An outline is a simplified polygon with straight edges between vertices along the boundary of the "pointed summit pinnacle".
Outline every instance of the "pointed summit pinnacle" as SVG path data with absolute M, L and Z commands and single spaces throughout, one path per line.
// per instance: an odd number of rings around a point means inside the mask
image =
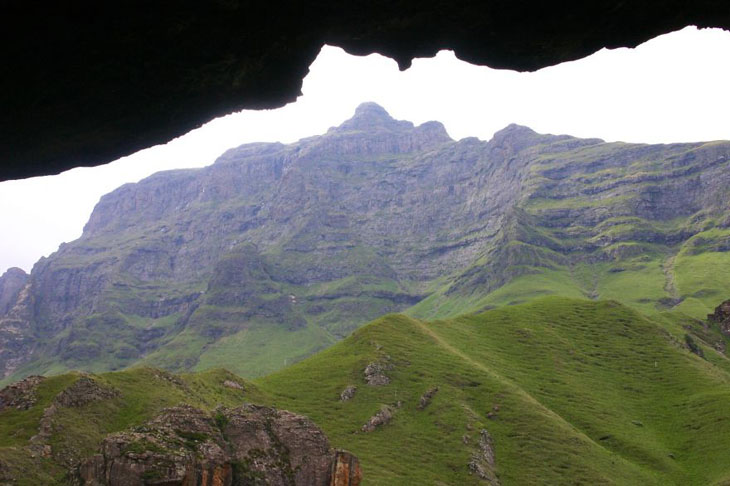
M 354 116 L 342 124 L 341 127 L 348 130 L 365 130 L 379 127 L 390 128 L 394 128 L 405 123 L 412 127 L 412 124 L 405 122 L 399 122 L 392 118 L 384 108 L 373 102 L 366 102 L 361 104 L 356 108 Z
M 362 116 L 377 117 L 382 118 L 393 119 L 384 108 L 378 104 L 374 102 L 364 102 L 359 105 L 356 109 L 354 117 Z
M 384 108 L 374 102 L 366 102 L 358 106 L 353 117 L 343 122 L 340 126 L 331 128 L 324 139 L 329 144 L 337 140 L 345 152 L 357 152 L 361 154 L 370 153 L 404 153 L 420 150 L 440 144 L 452 141 L 441 123 L 434 121 L 426 122 L 415 128 L 413 122 L 393 119 Z

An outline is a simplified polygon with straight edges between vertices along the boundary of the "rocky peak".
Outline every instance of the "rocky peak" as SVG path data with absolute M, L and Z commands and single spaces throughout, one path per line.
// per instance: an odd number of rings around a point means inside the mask
M 507 143 L 513 144 L 516 142 L 522 143 L 529 140 L 537 138 L 539 135 L 533 130 L 528 127 L 513 123 L 498 131 L 495 132 L 490 142 L 495 145 L 504 145 Z
M 342 123 L 337 129 L 341 131 L 357 130 L 366 131 L 376 129 L 386 129 L 395 130 L 412 128 L 413 124 L 409 122 L 395 120 L 390 115 L 383 107 L 373 102 L 366 102 L 361 104 L 356 108 L 355 113 L 352 118 Z
M 382 130 L 401 133 L 405 135 L 413 133 L 421 137 L 426 137 L 430 138 L 432 142 L 445 142 L 452 141 L 441 122 L 435 121 L 428 121 L 416 127 L 409 121 L 396 120 L 381 106 L 373 102 L 366 102 L 361 104 L 356 108 L 355 113 L 351 118 L 332 130 L 338 132 L 362 131 L 367 132 L 380 131 Z
M 424 137 L 428 137 L 433 142 L 442 143 L 452 141 L 451 137 L 448 134 L 443 124 L 437 121 L 428 121 L 416 127 L 415 131 Z
M 346 156 L 377 155 L 387 153 L 394 154 L 414 152 L 428 149 L 443 143 L 452 142 L 444 127 L 440 122 L 430 121 L 416 127 L 411 122 L 393 119 L 384 108 L 373 102 L 367 102 L 358 106 L 353 117 L 343 122 L 340 126 L 331 128 L 325 136 L 313 139 L 313 144 L 309 146 L 307 152 L 318 156 L 324 154 Z

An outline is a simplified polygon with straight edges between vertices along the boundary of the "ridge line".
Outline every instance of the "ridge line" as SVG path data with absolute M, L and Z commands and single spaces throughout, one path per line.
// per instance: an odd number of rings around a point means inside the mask
M 482 364 L 456 348 L 439 335 L 421 320 L 410 318 L 423 332 L 433 339 L 435 343 L 449 352 L 465 361 L 474 367 L 489 375 L 496 380 L 502 382 L 515 389 L 516 393 L 548 414 L 556 419 L 562 424 L 566 426 L 593 445 L 636 466 L 641 466 L 608 449 L 591 438 L 584 432 L 578 428 L 552 409 L 543 404 L 532 395 L 509 379 L 502 376 L 498 373 Z

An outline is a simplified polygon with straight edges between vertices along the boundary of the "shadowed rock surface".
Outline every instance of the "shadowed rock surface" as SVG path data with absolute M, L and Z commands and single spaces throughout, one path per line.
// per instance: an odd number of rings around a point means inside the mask
M 234 409 L 220 409 L 214 416 L 190 406 L 183 406 L 167 409 L 158 417 L 131 432 L 112 434 L 104 440 L 100 452 L 80 465 L 78 474 L 82 484 L 92 485 L 127 486 L 147 484 L 222 486 L 249 484 L 320 486 L 357 486 L 362 475 L 357 459 L 346 452 L 333 450 L 322 432 L 308 418 L 285 411 L 249 405 Z
M 237 110 L 279 107 L 296 99 L 309 66 L 323 44 L 337 45 L 358 56 L 377 52 L 395 59 L 403 69 L 416 57 L 432 56 L 440 49 L 453 49 L 458 57 L 472 63 L 527 71 L 589 55 L 602 48 L 632 47 L 655 36 L 690 25 L 729 28 L 730 10 L 726 2 L 716 0 L 623 2 L 615 0 L 531 3 L 466 1 L 445 3 L 434 0 L 414 2 L 255 2 L 227 1 L 127 2 L 120 4 L 82 0 L 71 2 L 41 2 L 10 0 L 3 3 L 3 27 L 0 31 L 0 53 L 5 69 L 0 84 L 0 180 L 58 173 L 71 167 L 98 165 L 153 145 L 164 143 L 214 118 Z

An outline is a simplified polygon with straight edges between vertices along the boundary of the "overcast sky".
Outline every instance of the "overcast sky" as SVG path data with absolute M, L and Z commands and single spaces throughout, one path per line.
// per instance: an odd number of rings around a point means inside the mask
M 382 105 L 393 117 L 420 123 L 430 120 L 441 120 L 453 139 L 473 136 L 488 140 L 494 132 L 513 122 L 528 126 L 539 132 L 601 138 L 612 141 L 660 143 L 730 139 L 730 31 L 688 28 L 645 43 L 636 49 L 603 50 L 587 58 L 531 73 L 518 73 L 474 66 L 457 60 L 452 52 L 443 51 L 432 59 L 416 59 L 410 69 L 400 73 L 395 62 L 378 55 L 363 57 L 350 56 L 338 48 L 324 47 L 305 78 L 301 96 L 297 102 L 273 111 L 245 111 L 217 119 L 171 142 L 142 151 L 102 167 L 71 170 L 60 175 L 0 183 L 0 273 L 15 265 L 29 271 L 38 259 L 55 251 L 61 242 L 77 239 L 99 197 L 126 182 L 134 182 L 159 170 L 210 165 L 225 149 L 252 141 L 292 142 L 304 137 L 319 134 L 351 117 L 357 104 L 372 100 Z

